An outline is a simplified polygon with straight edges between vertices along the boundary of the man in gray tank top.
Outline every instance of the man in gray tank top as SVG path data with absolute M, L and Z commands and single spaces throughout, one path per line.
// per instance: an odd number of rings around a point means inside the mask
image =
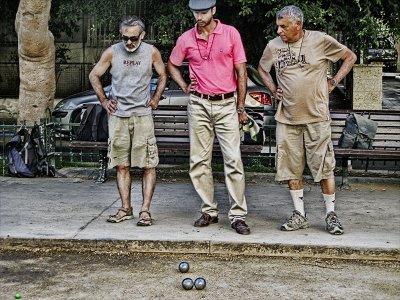
M 156 173 L 155 168 L 158 164 L 158 151 L 154 131 L 154 125 L 152 117 L 152 110 L 157 108 L 161 96 L 165 88 L 167 77 L 165 67 L 159 51 L 153 46 L 142 41 L 145 35 L 145 26 L 142 20 L 135 16 L 124 18 L 120 25 L 120 30 L 122 41 L 113 45 L 104 51 L 99 61 L 88 76 L 103 108 L 108 112 L 109 120 L 109 168 L 117 167 L 117 183 L 122 205 L 116 214 L 108 217 L 107 222 L 117 223 L 133 218 L 133 212 L 131 202 L 131 182 L 130 167 L 138 167 L 143 169 L 142 188 L 143 200 L 139 215 L 138 226 L 148 226 L 153 224 L 150 212 L 150 206 L 156 182 Z M 105 94 L 100 79 L 110 66 L 112 78 L 112 90 L 109 99 Z M 153 66 L 159 76 L 156 91 L 151 97 L 150 93 L 150 84 Z

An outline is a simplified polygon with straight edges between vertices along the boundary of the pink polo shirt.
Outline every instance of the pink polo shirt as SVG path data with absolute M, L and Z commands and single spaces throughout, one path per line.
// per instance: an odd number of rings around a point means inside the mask
M 190 78 L 196 78 L 198 84 L 196 90 L 200 93 L 211 95 L 216 94 L 228 93 L 236 90 L 237 85 L 234 65 L 246 62 L 245 52 L 239 32 L 232 26 L 226 25 L 215 19 L 217 25 L 213 32 L 209 35 L 208 41 L 201 39 L 197 31 L 197 25 L 193 28 L 183 33 L 178 39 L 170 57 L 171 63 L 177 66 L 181 66 L 184 60 L 188 60 L 189 64 Z

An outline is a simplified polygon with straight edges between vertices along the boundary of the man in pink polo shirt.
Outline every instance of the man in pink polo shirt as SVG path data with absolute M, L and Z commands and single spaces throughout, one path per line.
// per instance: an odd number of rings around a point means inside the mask
M 202 216 L 194 222 L 194 227 L 203 227 L 218 222 L 218 210 L 214 192 L 214 186 L 211 165 L 213 144 L 216 135 L 220 144 L 224 159 L 225 179 L 231 205 L 229 216 L 231 226 L 238 234 L 249 234 L 250 230 L 245 221 L 247 213 L 247 206 L 244 194 L 245 188 L 244 173 L 240 150 L 240 142 L 239 123 L 247 123 L 247 115 L 244 109 L 247 77 L 246 66 L 246 57 L 239 32 L 234 27 L 223 24 L 213 17 L 216 12 L 216 0 L 190 0 L 189 5 L 197 24 L 179 37 L 168 61 L 168 70 L 172 78 L 186 93 L 190 93 L 190 99 L 188 105 L 188 111 L 190 139 L 190 168 L 189 172 L 193 185 L 203 202 L 201 208 Z M 185 59 L 189 62 L 191 83 L 186 83 L 179 70 Z M 237 89 L 237 99 L 233 95 Z

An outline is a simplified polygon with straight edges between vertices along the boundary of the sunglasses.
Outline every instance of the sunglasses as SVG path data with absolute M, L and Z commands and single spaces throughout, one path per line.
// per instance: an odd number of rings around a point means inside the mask
M 140 39 L 140 35 L 138 36 L 128 36 L 122 35 L 122 39 L 126 42 L 128 42 L 129 39 L 131 42 L 135 42 L 139 40 Z

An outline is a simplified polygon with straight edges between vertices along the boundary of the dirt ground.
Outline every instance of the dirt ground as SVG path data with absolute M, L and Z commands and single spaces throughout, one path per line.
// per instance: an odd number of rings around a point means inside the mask
M 126 256 L 111 256 L 90 254 L 69 254 L 63 253 L 47 254 L 12 252 L 14 253 L 0 253 L 0 299 L 13 299 L 17 292 L 25 299 L 145 299 L 358 299 L 400 299 L 400 262 L 306 259 L 290 258 L 213 256 L 201 255 L 137 254 Z M 186 277 L 195 278 L 204 277 L 208 284 L 204 290 L 182 290 L 181 281 Z M 189 261 L 190 267 L 189 273 L 179 273 L 178 264 L 182 261 Z

